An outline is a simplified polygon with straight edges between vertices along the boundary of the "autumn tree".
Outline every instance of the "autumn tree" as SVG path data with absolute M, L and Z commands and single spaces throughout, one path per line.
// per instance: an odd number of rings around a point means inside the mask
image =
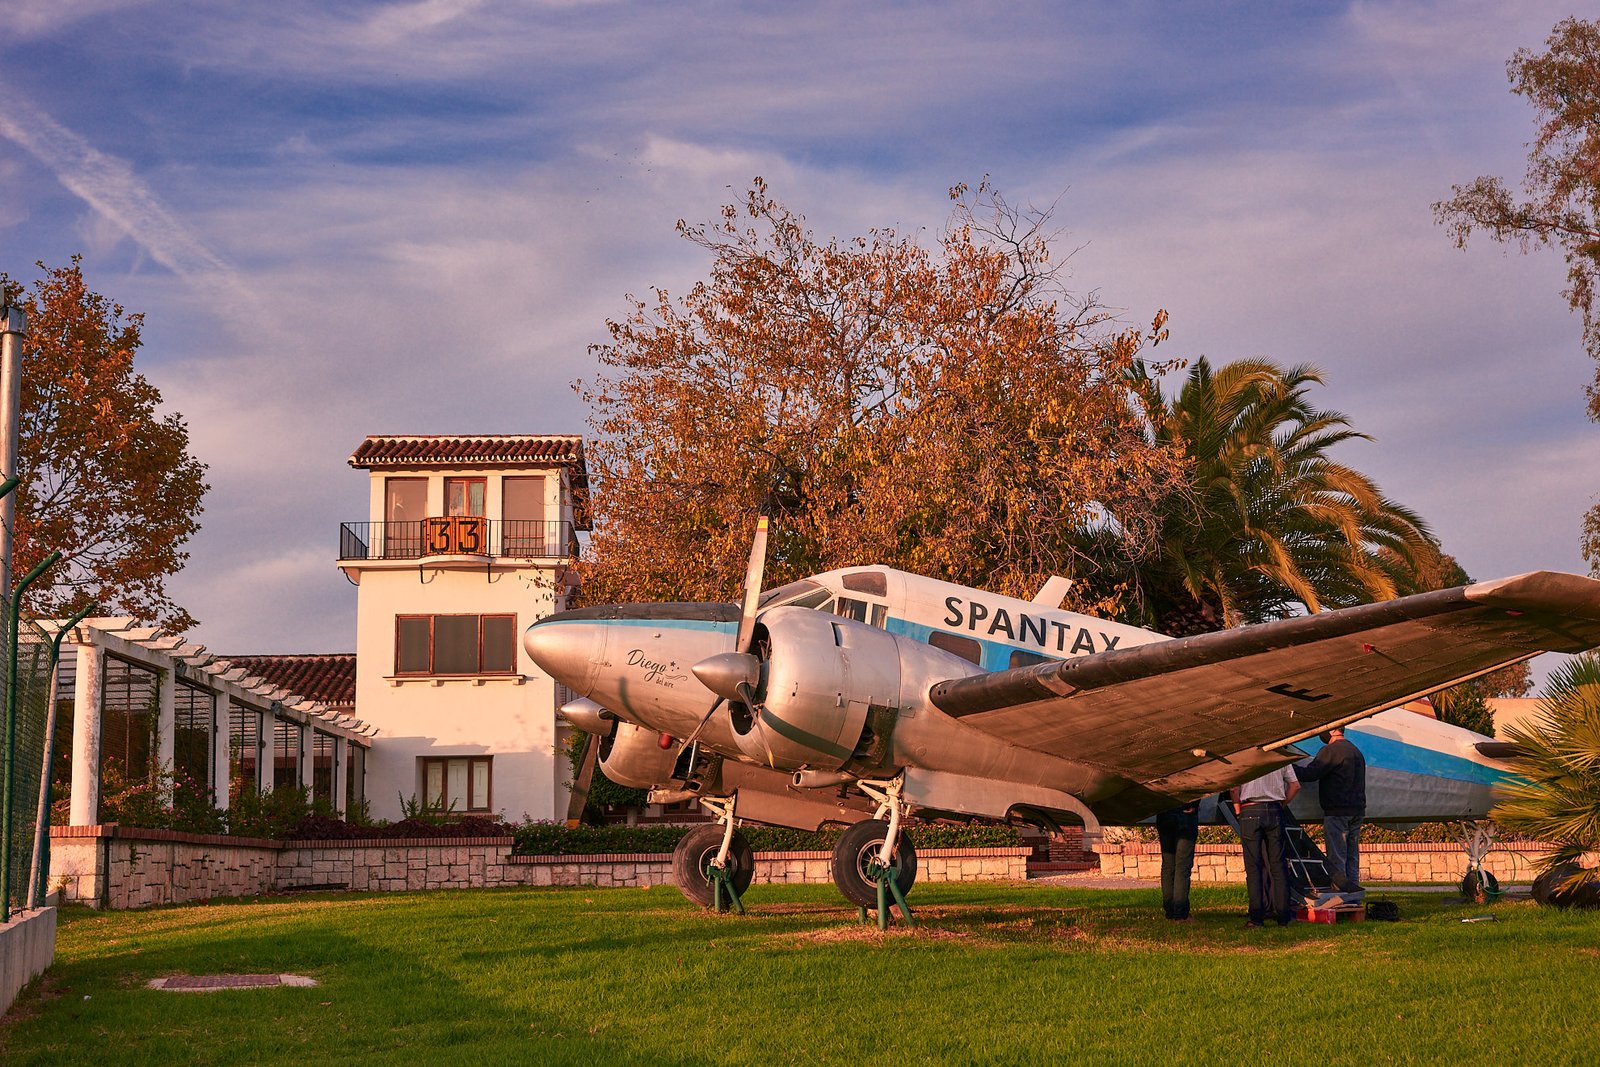
M 1535 109 L 1539 129 L 1530 149 L 1522 196 L 1514 192 L 1498 177 L 1481 176 L 1466 186 L 1453 186 L 1454 197 L 1433 205 L 1436 216 L 1462 247 L 1473 232 L 1486 232 L 1495 240 L 1519 245 L 1523 251 L 1551 244 L 1561 249 L 1568 265 L 1568 284 L 1564 293 L 1571 307 L 1583 316 L 1585 350 L 1600 364 L 1600 313 L 1596 307 L 1596 287 L 1600 274 L 1600 23 L 1568 18 L 1556 24 L 1541 53 L 1519 48 L 1506 65 L 1513 91 L 1529 100 Z M 1582 548 L 1596 576 L 1600 578 L 1600 507 L 1598 503 L 1585 516 Z M 1600 422 L 1600 369 L 1597 365 L 1595 380 L 1587 388 L 1589 416 Z
M 755 517 L 764 506 L 778 516 L 769 552 L 767 585 L 851 563 L 876 562 L 1008 594 L 1031 596 L 1049 574 L 1089 577 L 1080 535 L 1112 526 L 1127 546 L 1147 542 L 1156 503 L 1178 480 L 1184 462 L 1176 449 L 1147 439 L 1126 382 L 1127 373 L 1164 334 L 1159 314 L 1148 330 L 1118 329 L 1096 306 L 1065 293 L 1051 254 L 1047 213 L 1014 210 L 987 186 L 954 189 L 951 221 L 933 249 L 885 229 L 850 239 L 820 240 L 757 179 L 741 203 L 728 205 L 714 223 L 677 227 L 711 259 L 708 275 L 679 298 L 659 288 L 609 325 L 610 340 L 592 349 L 605 371 L 577 389 L 593 407 L 591 463 L 596 524 L 585 594 L 596 600 L 729 598 L 739 587 Z M 1116 594 L 1091 580 L 1080 586 L 1080 607 Z
M 127 614 L 178 633 L 196 621 L 167 595 L 165 580 L 188 559 L 183 547 L 198 528 L 206 467 L 188 453 L 188 431 L 178 413 L 160 414 L 161 394 L 133 365 L 141 341 L 142 317 L 86 287 L 79 256 L 67 267 L 48 268 L 22 300 L 30 328 L 23 360 L 14 557 L 15 573 L 22 574 L 56 549 L 64 556 L 30 591 L 30 607 L 40 615 L 66 615 L 93 600 L 106 612 Z

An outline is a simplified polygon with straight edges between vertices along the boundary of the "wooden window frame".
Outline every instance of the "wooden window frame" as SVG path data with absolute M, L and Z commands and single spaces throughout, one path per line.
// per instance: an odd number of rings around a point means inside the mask
M 444 805 L 444 810 L 453 810 L 465 814 L 493 812 L 493 756 L 435 756 L 431 757 L 419 757 L 419 768 L 421 783 L 421 795 L 425 804 L 429 803 L 427 792 L 428 767 L 436 764 L 441 767 L 441 780 Z M 466 763 L 467 796 L 465 805 L 454 809 L 450 808 L 449 785 L 449 763 L 459 761 Z M 485 792 L 481 805 L 473 805 L 473 767 L 481 763 L 487 768 Z
M 518 629 L 517 614 L 501 612 L 479 613 L 457 613 L 408 614 L 395 616 L 394 644 L 395 652 L 395 677 L 412 678 L 437 677 L 505 677 L 518 675 L 516 636 Z M 477 671 L 457 672 L 442 673 L 435 671 L 435 620 L 442 617 L 459 618 L 475 618 L 477 622 Z M 425 619 L 428 625 L 428 661 L 426 670 L 401 670 L 400 653 L 401 628 L 403 621 Z M 511 624 L 511 666 L 502 670 L 485 670 L 485 621 L 490 619 L 509 619 Z
M 446 517 L 464 517 L 487 518 L 488 493 L 487 476 L 448 476 L 443 479 L 443 512 Z M 481 487 L 481 494 L 483 511 L 476 514 L 469 511 L 454 513 L 450 512 L 450 490 L 452 483 L 461 483 L 467 487 L 465 495 L 465 503 L 470 509 L 471 497 L 470 486 L 477 485 Z

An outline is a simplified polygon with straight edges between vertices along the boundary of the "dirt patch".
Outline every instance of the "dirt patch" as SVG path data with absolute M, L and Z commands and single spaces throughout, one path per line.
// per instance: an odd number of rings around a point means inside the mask
M 285 974 L 250 974 L 184 975 L 180 974 L 153 979 L 146 984 L 148 988 L 157 990 L 202 992 L 229 989 L 245 989 L 290 986 L 309 987 L 318 985 L 315 979 L 304 976 Z

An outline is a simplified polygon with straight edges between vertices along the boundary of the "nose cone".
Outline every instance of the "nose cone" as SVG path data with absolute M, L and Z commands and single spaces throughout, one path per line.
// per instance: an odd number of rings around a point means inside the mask
M 560 613 L 535 623 L 526 630 L 523 640 L 524 646 L 530 657 L 548 674 L 579 694 L 588 695 L 595 667 L 602 654 L 605 638 L 605 627 L 597 621 L 570 617 L 575 613 Z
M 728 700 L 744 702 L 750 700 L 750 694 L 758 686 L 760 675 L 760 662 L 754 655 L 738 652 L 730 652 L 712 656 L 692 666 L 690 671 L 712 692 Z

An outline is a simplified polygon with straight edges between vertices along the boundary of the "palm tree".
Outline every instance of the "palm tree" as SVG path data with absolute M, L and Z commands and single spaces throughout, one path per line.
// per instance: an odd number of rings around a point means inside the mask
M 1554 848 L 1538 861 L 1546 884 L 1558 877 L 1565 884 L 1557 888 L 1558 899 L 1593 903 L 1600 895 L 1600 870 L 1581 866 L 1586 855 L 1600 850 L 1600 656 L 1592 652 L 1564 664 L 1550 675 L 1542 701 L 1541 714 L 1531 722 L 1507 726 L 1505 734 L 1522 752 L 1516 761 L 1525 778 L 1504 785 L 1491 816 L 1502 828 L 1553 843 Z
M 1327 452 L 1344 441 L 1369 438 L 1351 428 L 1345 414 L 1315 409 L 1306 398 L 1309 385 L 1323 383 L 1319 371 L 1306 364 L 1285 370 L 1267 359 L 1240 360 L 1214 370 L 1203 356 L 1194 363 L 1180 392 L 1169 400 L 1142 368 L 1133 381 L 1156 442 L 1180 445 L 1192 464 L 1188 491 L 1171 495 L 1162 511 L 1153 564 L 1141 568 L 1137 579 L 1144 618 L 1166 632 L 1179 634 L 1390 598 L 1417 589 L 1417 572 L 1438 555 L 1438 544 L 1419 515 L 1384 496 L 1370 478 L 1330 458 Z

